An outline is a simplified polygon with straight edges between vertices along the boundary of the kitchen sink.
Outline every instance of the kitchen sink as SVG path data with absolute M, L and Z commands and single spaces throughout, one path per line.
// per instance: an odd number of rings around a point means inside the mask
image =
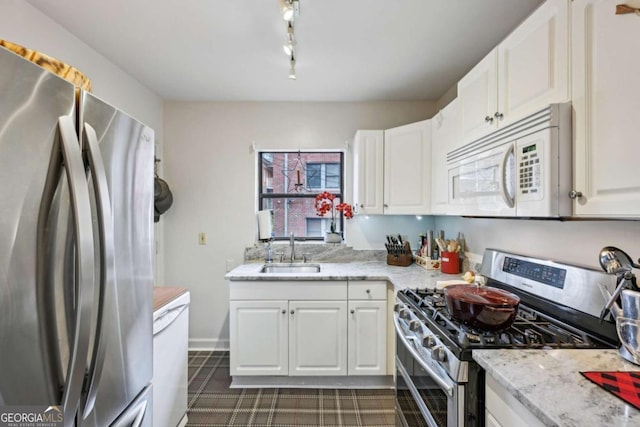
M 278 264 L 266 264 L 261 268 L 260 272 L 263 273 L 320 273 L 320 264 L 298 263 L 280 263 Z

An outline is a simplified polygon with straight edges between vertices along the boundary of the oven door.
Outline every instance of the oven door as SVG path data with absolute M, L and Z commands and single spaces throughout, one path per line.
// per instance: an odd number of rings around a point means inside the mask
M 396 409 L 401 425 L 408 427 L 426 426 L 433 427 L 447 427 L 464 425 L 465 394 L 464 390 L 465 384 L 456 384 L 443 372 L 438 372 L 435 361 L 431 360 L 427 350 L 410 335 L 404 333 L 397 316 L 394 316 L 397 342 L 396 349 Z

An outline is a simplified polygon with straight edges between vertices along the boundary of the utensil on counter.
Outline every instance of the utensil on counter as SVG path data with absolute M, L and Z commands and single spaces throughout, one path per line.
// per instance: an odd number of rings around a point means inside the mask
M 395 235 L 386 235 L 387 242 L 385 246 L 387 250 L 387 265 L 406 266 L 413 264 L 413 256 L 410 245 L 407 239 L 400 234 Z
M 617 275 L 617 286 L 602 310 L 599 318 L 601 322 L 614 305 L 625 287 L 638 290 L 636 278 L 631 272 L 632 268 L 640 268 L 640 265 L 633 263 L 629 255 L 620 249 L 612 246 L 607 246 L 600 250 L 599 259 L 601 267 L 609 274 L 613 274 Z M 616 305 L 616 313 L 620 309 Z
M 640 268 L 640 265 L 634 263 L 628 254 L 620 249 L 612 246 L 607 246 L 602 248 L 599 255 L 599 262 L 604 271 L 610 274 L 617 274 L 632 270 L 632 268 Z
M 443 289 L 447 306 L 453 317 L 477 329 L 492 331 L 506 329 L 514 322 L 521 299 L 516 295 L 501 289 L 486 286 L 470 285 L 464 285 L 450 285 Z

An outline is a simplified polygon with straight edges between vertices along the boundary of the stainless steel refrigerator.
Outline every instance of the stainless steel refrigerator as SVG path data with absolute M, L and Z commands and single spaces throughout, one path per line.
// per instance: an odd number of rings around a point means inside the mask
M 0 48 L 0 407 L 32 405 L 58 406 L 64 412 L 64 426 L 151 425 L 152 334 L 154 131 L 87 92 L 76 93 L 74 86 L 8 50 Z

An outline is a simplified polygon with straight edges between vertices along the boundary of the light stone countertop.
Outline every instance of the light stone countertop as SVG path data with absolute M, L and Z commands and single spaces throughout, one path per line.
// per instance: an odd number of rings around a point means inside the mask
M 640 367 L 626 361 L 620 357 L 617 350 L 555 349 L 544 350 L 473 350 L 473 357 L 481 367 L 546 425 L 551 426 L 581 427 L 592 426 L 640 426 L 640 411 L 616 396 L 606 391 L 580 374 L 584 371 L 640 371 Z
M 226 279 L 233 281 L 267 281 L 300 280 L 329 281 L 334 280 L 386 280 L 393 284 L 395 291 L 406 288 L 434 288 L 439 280 L 461 279 L 462 274 L 445 274 L 437 270 L 427 270 L 415 264 L 406 267 L 392 266 L 380 261 L 366 261 L 362 262 L 327 263 L 323 262 L 319 263 L 322 270 L 318 273 L 262 273 L 258 272 L 265 263 L 253 263 L 243 264 L 235 268 L 225 275 Z

